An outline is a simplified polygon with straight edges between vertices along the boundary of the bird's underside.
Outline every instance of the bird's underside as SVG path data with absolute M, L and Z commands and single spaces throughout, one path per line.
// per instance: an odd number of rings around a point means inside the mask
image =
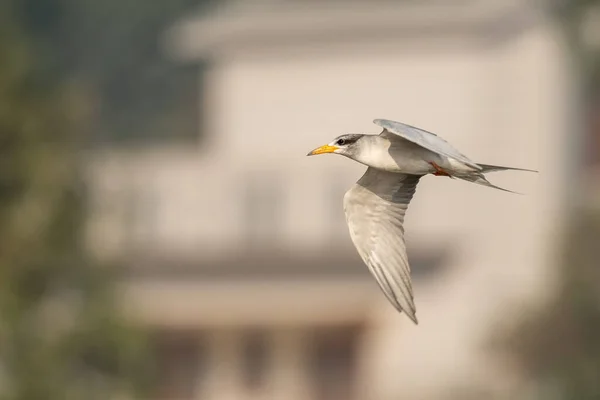
M 416 311 L 413 296 L 409 264 L 406 251 L 403 222 L 406 211 L 416 189 L 420 176 L 401 174 L 377 170 L 369 167 L 360 180 L 345 194 L 343 204 L 351 238 L 360 256 L 367 266 L 387 298 L 398 311 L 403 311 L 417 325 Z
M 444 176 L 449 177 L 452 175 L 451 174 L 447 172 L 442 168 L 434 161 L 429 161 L 429 162 L 432 166 L 434 168 L 435 172 L 433 172 L 433 175 L 438 176 Z

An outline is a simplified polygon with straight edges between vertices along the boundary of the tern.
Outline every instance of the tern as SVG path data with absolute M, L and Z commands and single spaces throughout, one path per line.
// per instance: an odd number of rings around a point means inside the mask
M 491 184 L 484 175 L 489 172 L 511 170 L 537 172 L 533 170 L 476 163 L 461 153 L 436 134 L 402 123 L 384 119 L 375 119 L 373 123 L 384 129 L 380 134 L 345 134 L 337 137 L 330 143 L 317 148 L 307 154 L 308 156 L 330 153 L 342 155 L 367 166 L 366 172 L 344 195 L 343 206 L 351 239 L 359 254 L 388 300 L 400 312 L 404 312 L 414 324 L 418 324 L 404 236 L 404 220 L 407 208 L 415 193 L 420 178 L 429 174 L 459 179 L 505 191 L 515 193 Z

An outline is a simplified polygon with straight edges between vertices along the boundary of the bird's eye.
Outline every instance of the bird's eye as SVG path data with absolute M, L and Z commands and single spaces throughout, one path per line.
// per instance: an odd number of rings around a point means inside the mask
M 338 145 L 343 145 L 347 142 L 343 139 L 339 139 L 336 143 Z

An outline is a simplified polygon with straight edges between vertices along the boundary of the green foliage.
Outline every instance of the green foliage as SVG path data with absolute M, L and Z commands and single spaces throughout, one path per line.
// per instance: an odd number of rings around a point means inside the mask
M 93 104 L 94 113 L 90 117 L 87 128 L 94 141 L 129 141 L 133 139 L 196 139 L 198 122 L 198 65 L 183 66 L 176 61 L 167 59 L 160 48 L 161 36 L 169 26 L 186 11 L 207 1 L 199 0 L 175 0 L 152 2 L 141 0 L 21 0 L 18 11 L 29 28 L 44 45 L 39 49 L 48 59 L 48 72 L 53 75 L 70 75 L 86 82 L 88 103 Z
M 557 262 L 560 275 L 560 285 L 552 300 L 543 308 L 523 315 L 524 319 L 516 324 L 500 342 L 503 349 L 507 348 L 523 370 L 543 392 L 532 396 L 539 399 L 576 400 L 600 399 L 600 211 L 581 209 L 572 214 L 565 236 L 565 246 L 562 259 Z M 556 15 L 563 28 L 572 59 L 574 70 L 578 76 L 583 105 L 579 117 L 583 122 L 584 129 L 589 129 L 587 107 L 598 95 L 600 88 L 600 49 L 588 48 L 582 35 L 582 25 L 588 12 L 595 7 L 600 7 L 600 0 L 560 0 L 554 2 Z
M 554 14 L 563 29 L 568 47 L 569 47 L 575 67 L 579 70 L 579 74 L 582 81 L 583 93 L 586 97 L 593 97 L 600 88 L 600 49 L 589 48 L 584 37 L 584 31 L 583 27 L 588 14 L 600 6 L 600 0 L 556 0 L 554 3 Z
M 38 49 L 46 45 L 31 35 L 15 4 L 5 1 L 0 6 L 0 54 L 4 55 L 0 68 L 0 400 L 22 400 L 109 399 L 118 393 L 139 394 L 147 374 L 143 334 L 136 331 L 118 311 L 117 295 L 111 287 L 111 269 L 96 266 L 86 255 L 83 240 L 83 223 L 85 215 L 85 191 L 79 180 L 81 138 L 76 132 L 77 115 L 74 111 L 70 86 L 58 75 L 51 79 L 51 64 Z
M 508 337 L 507 344 L 518 362 L 527 374 L 543 385 L 550 384 L 557 399 L 591 400 L 600 398 L 600 308 L 600 270 L 598 262 L 600 258 L 600 250 L 598 246 L 600 235 L 600 214 L 596 211 L 588 211 L 581 214 L 570 229 L 565 255 L 562 261 L 560 288 L 551 302 L 544 309 L 527 314 L 526 319 L 520 322 Z

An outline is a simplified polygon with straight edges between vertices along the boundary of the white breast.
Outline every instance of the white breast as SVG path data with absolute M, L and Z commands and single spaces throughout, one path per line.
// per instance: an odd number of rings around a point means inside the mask
M 441 162 L 440 156 L 417 145 L 402 139 L 392 140 L 379 136 L 373 136 L 361 144 L 361 149 L 360 154 L 354 159 L 364 164 L 384 171 L 410 174 L 421 175 L 427 174 L 432 172 L 433 168 L 430 162 Z

